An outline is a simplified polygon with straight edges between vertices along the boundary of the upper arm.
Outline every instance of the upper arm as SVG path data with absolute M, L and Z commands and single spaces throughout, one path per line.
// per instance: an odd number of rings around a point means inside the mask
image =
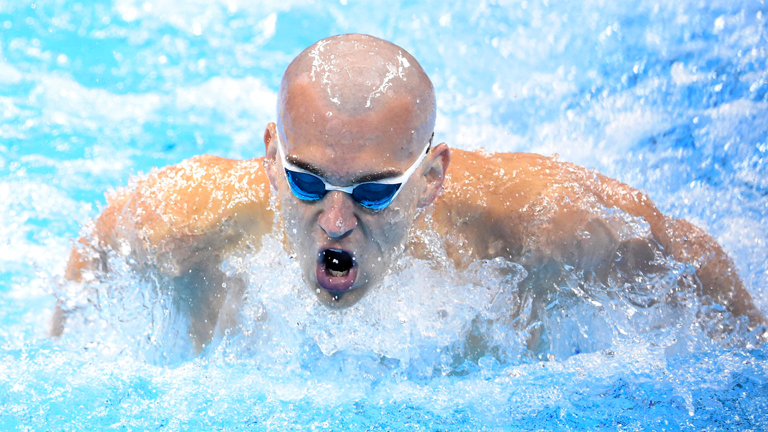
M 731 313 L 738 316 L 747 316 L 750 320 L 750 328 L 765 323 L 765 318 L 755 306 L 749 293 L 738 275 L 735 265 L 715 239 L 701 229 L 682 219 L 675 219 L 664 216 L 644 193 L 635 190 L 615 180 L 602 178 L 602 193 L 607 205 L 618 208 L 634 216 L 639 217 L 648 222 L 653 239 L 663 248 L 663 252 L 678 262 L 692 264 L 696 270 L 696 275 L 700 283 L 701 294 L 724 306 Z
M 754 304 L 740 277 L 733 262 L 714 239 L 704 231 L 685 220 L 668 218 L 665 224 L 668 237 L 668 242 L 665 248 L 672 257 L 678 261 L 693 264 L 696 269 L 696 274 L 701 284 L 702 294 L 722 305 L 731 313 L 738 316 L 747 316 L 750 320 L 750 328 L 766 323 L 766 319 Z

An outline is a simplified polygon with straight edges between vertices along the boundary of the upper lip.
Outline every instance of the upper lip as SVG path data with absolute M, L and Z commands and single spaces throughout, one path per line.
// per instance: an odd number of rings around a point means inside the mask
M 342 251 L 350 254 L 352 257 L 355 266 L 356 264 L 356 260 L 355 253 L 348 249 L 341 247 L 337 245 L 329 245 L 319 248 L 317 254 L 317 260 L 319 263 L 323 261 L 323 252 L 327 250 L 333 250 Z

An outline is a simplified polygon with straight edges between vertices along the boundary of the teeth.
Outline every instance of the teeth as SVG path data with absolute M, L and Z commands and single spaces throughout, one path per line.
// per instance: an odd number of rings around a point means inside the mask
M 349 271 L 348 270 L 343 272 L 331 270 L 329 269 L 330 274 L 335 277 L 342 277 L 348 275 Z

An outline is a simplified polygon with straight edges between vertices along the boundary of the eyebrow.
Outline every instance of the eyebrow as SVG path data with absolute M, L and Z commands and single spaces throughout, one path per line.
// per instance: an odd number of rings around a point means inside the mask
M 390 167 L 382 170 L 371 173 L 363 174 L 353 178 L 350 184 L 356 184 L 375 181 L 398 176 L 403 174 L 398 169 Z M 328 176 L 316 165 L 310 162 L 307 162 L 299 159 L 295 156 L 290 155 L 286 157 L 290 163 L 298 167 L 314 174 L 327 180 Z

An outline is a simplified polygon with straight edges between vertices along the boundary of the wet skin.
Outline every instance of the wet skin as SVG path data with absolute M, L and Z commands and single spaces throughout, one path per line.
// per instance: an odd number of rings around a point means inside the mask
M 645 194 L 592 171 L 546 157 L 529 154 L 495 154 L 450 150 L 444 142 L 434 146 L 392 203 L 380 211 L 364 208 L 344 192 L 331 191 L 320 201 L 301 201 L 291 192 L 277 150 L 278 136 L 289 162 L 313 170 L 332 185 L 347 186 L 366 179 L 399 175 L 415 162 L 433 132 L 435 111 L 433 88 L 415 60 L 397 46 L 361 35 L 344 35 L 323 48 L 348 62 L 337 66 L 344 74 L 321 79 L 317 50 L 308 49 L 287 69 L 280 92 L 277 123 L 268 124 L 264 136 L 266 157 L 241 162 L 205 155 L 153 172 L 132 188 L 110 196 L 107 207 L 95 223 L 94 236 L 82 239 L 73 250 L 65 277 L 85 283 L 95 273 L 108 271 L 108 251 L 128 254 L 137 261 L 137 271 L 159 271 L 177 291 L 190 316 L 190 334 L 200 348 L 220 331 L 236 325 L 237 310 L 245 287 L 242 281 L 229 281 L 218 267 L 230 252 L 259 246 L 262 237 L 278 227 L 285 231 L 286 248 L 299 262 L 305 282 L 323 304 L 335 308 L 350 307 L 378 284 L 407 247 L 419 258 L 429 259 L 428 246 L 408 236 L 413 227 L 437 231 L 450 258 L 459 269 L 475 260 L 502 257 L 523 264 L 530 273 L 526 283 L 536 289 L 539 282 L 547 280 L 552 266 L 567 265 L 605 279 L 614 271 L 653 271 L 654 254 L 658 252 L 682 262 L 695 264 L 702 294 L 725 306 L 732 314 L 748 316 L 752 328 L 764 322 L 727 256 L 710 236 L 687 222 L 664 217 Z M 650 236 L 621 240 L 622 222 L 604 217 L 604 209 L 619 209 L 649 223 Z M 406 64 L 401 79 L 372 96 L 370 84 L 377 67 L 388 58 L 394 66 Z M 330 273 L 322 258 L 327 250 L 342 251 L 355 259 L 350 273 Z M 66 314 L 57 306 L 51 331 L 55 336 L 63 332 Z M 280 227 L 273 226 L 275 216 L 268 206 L 271 194 L 276 197 Z M 382 57 L 369 62 L 370 51 Z

